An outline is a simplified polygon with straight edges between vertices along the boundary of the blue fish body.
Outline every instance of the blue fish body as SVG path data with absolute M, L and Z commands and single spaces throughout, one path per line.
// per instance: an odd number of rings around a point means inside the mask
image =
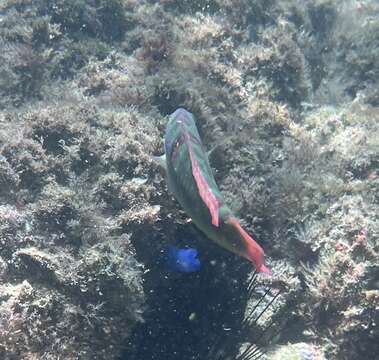
M 200 260 L 197 258 L 198 254 L 198 250 L 191 248 L 185 249 L 181 249 L 171 245 L 167 247 L 165 257 L 165 262 L 168 269 L 172 271 L 182 272 L 189 273 L 198 271 L 200 268 Z

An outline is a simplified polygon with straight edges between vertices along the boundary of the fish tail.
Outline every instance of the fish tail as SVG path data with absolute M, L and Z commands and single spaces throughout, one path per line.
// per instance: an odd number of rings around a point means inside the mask
M 261 246 L 242 228 L 239 222 L 236 218 L 231 218 L 229 221 L 230 224 L 235 227 L 243 239 L 245 243 L 246 247 L 246 253 L 242 255 L 254 264 L 258 272 L 265 273 L 271 275 L 271 270 L 265 265 L 264 258 L 264 252 Z

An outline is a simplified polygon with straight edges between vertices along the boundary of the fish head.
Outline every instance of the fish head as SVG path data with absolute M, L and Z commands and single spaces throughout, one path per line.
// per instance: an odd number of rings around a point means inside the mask
M 165 139 L 165 152 L 167 157 L 171 158 L 176 148 L 180 146 L 184 141 L 182 127 L 196 128 L 194 117 L 191 113 L 181 107 L 169 116 L 169 121 L 166 128 Z

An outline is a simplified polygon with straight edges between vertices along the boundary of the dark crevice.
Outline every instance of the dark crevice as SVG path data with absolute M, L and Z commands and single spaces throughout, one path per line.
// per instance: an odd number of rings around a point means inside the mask
M 243 260 L 217 247 L 204 238 L 198 241 L 190 241 L 186 245 L 198 248 L 202 266 L 200 271 L 195 273 L 176 273 L 166 271 L 159 260 L 159 256 L 148 265 L 150 269 L 145 278 L 145 292 L 148 296 L 145 323 L 138 326 L 126 344 L 127 348 L 120 360 L 172 360 L 176 359 L 201 360 L 211 359 L 217 352 L 225 355 L 225 359 L 229 356 L 237 356 L 239 340 L 233 338 L 233 334 L 239 334 L 242 324 L 247 298 L 246 278 L 251 269 L 251 265 Z

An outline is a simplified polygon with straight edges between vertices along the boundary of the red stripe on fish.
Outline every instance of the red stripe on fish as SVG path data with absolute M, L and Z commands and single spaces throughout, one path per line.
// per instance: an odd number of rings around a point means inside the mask
M 220 205 L 218 199 L 213 193 L 202 173 L 199 165 L 196 159 L 191 146 L 191 139 L 190 135 L 182 125 L 183 132 L 187 141 L 192 168 L 192 173 L 194 177 L 198 190 L 200 196 L 208 208 L 210 212 L 212 221 L 212 225 L 219 227 L 219 209 Z
M 199 194 L 202 199 L 207 206 L 210 212 L 212 220 L 212 224 L 217 227 L 219 226 L 219 201 L 212 192 L 211 189 L 202 174 L 198 164 L 192 152 L 190 147 L 189 147 L 191 163 L 192 165 L 192 173 L 195 179 L 198 188 Z

